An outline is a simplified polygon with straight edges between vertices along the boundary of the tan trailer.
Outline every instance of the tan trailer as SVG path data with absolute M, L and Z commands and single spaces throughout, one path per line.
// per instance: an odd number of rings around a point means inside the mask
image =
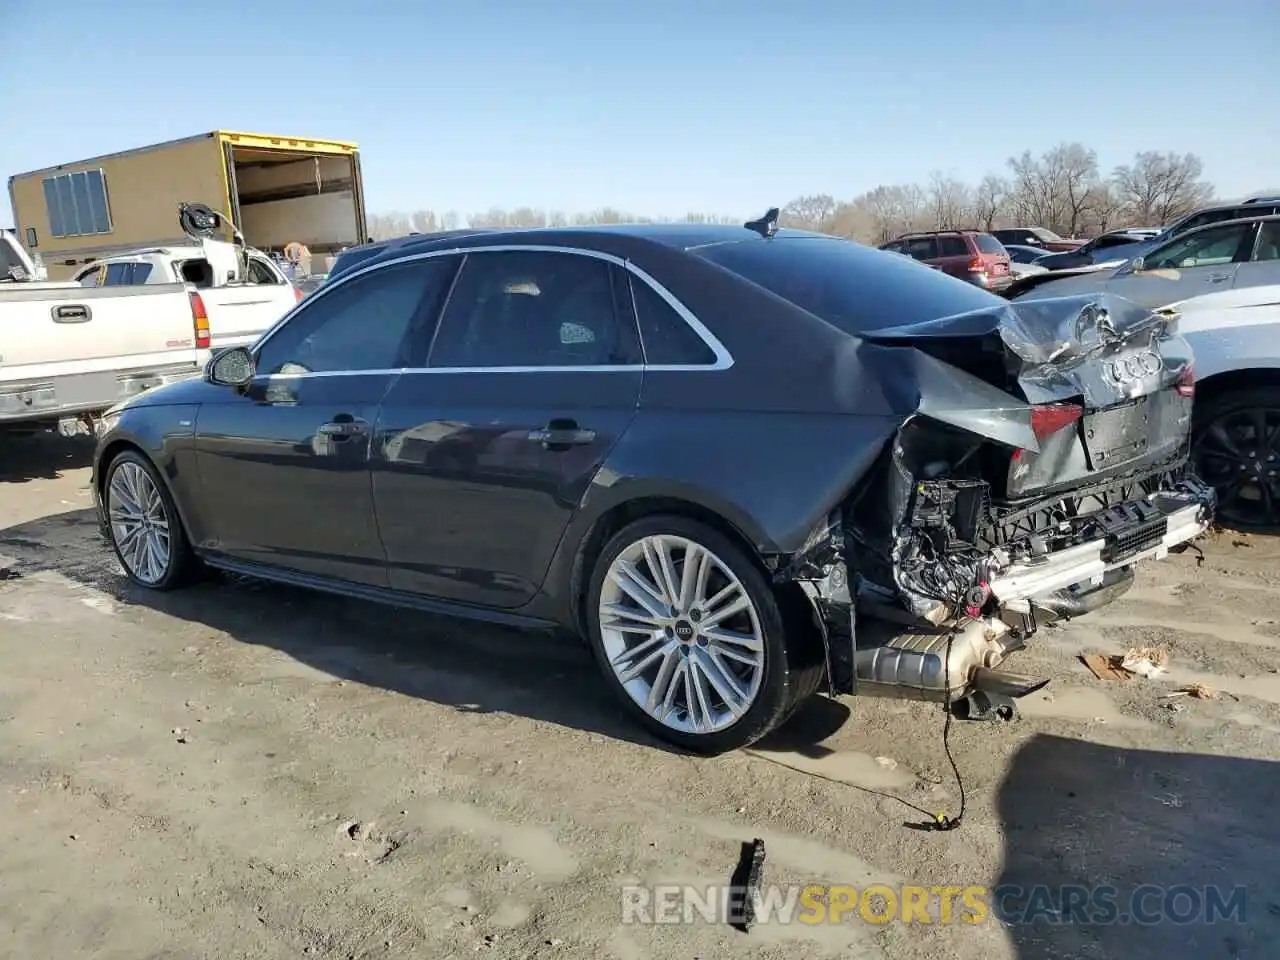
M 231 216 L 251 247 L 282 253 L 290 244 L 300 244 L 312 254 L 312 271 L 323 272 L 326 256 L 365 239 L 365 212 L 358 146 L 352 142 L 224 131 L 213 132 L 14 175 L 8 183 L 20 237 L 32 254 L 40 254 L 51 280 L 65 279 L 86 262 L 140 247 L 189 243 L 174 215 L 181 201 L 198 202 Z

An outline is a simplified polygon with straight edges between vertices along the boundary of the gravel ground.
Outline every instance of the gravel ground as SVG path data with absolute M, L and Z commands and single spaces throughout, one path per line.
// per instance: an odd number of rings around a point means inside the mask
M 153 597 L 128 587 L 92 524 L 85 443 L 52 438 L 0 446 L 0 923 L 0 956 L 20 958 L 532 957 L 630 960 L 727 957 L 1048 958 L 1280 957 L 1280 905 L 1274 861 L 1280 837 L 1280 542 L 1222 532 L 1203 540 L 1203 564 L 1190 552 L 1145 567 L 1128 598 L 1087 618 L 1039 634 L 1016 668 L 1053 678 L 1012 723 L 956 722 L 950 738 L 968 798 L 963 824 L 954 832 L 924 832 L 910 803 L 955 814 L 960 799 L 943 749 L 940 707 L 876 700 L 817 701 L 760 748 L 710 760 L 677 754 L 649 740 L 618 713 L 583 649 L 571 643 L 223 578 L 179 594 Z M 765 882 L 778 884 L 1113 885 L 1124 899 L 1138 885 L 1245 888 L 1244 914 L 1213 923 L 1068 923 L 1048 909 L 1034 922 L 870 924 L 854 914 L 835 924 L 763 923 L 743 934 L 722 923 L 626 924 L 621 910 L 623 884 L 726 884 L 745 841 L 765 839 Z M 1170 651 L 1169 673 L 1157 680 L 1097 681 L 1077 656 L 1149 645 Z M 1161 698 L 1193 681 L 1218 690 L 1215 699 Z

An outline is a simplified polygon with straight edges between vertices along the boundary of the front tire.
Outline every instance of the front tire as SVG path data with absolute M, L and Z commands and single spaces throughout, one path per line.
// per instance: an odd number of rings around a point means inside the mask
M 152 463 L 135 450 L 124 450 L 115 457 L 108 468 L 103 489 L 103 500 L 107 524 L 107 535 L 126 575 L 136 584 L 151 590 L 166 591 L 184 584 L 197 563 L 171 494 Z
M 657 736 L 687 750 L 713 755 L 750 745 L 782 723 L 799 703 L 815 692 L 822 676 L 820 664 L 800 664 L 796 650 L 788 650 L 784 619 L 770 582 L 743 549 L 727 537 L 705 524 L 679 515 L 645 517 L 626 526 L 606 544 L 591 573 L 586 600 L 586 622 L 593 651 L 606 677 L 630 714 Z
M 1223 524 L 1243 531 L 1267 533 L 1280 531 L 1280 386 L 1259 386 L 1217 395 L 1195 406 L 1192 441 L 1192 460 L 1201 479 L 1217 489 L 1219 499 L 1217 518 Z

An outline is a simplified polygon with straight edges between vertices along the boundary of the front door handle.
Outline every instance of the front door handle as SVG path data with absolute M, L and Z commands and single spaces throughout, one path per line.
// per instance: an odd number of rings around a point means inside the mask
M 530 441 L 541 443 L 544 448 L 550 449 L 589 444 L 595 441 L 596 433 L 592 430 L 579 428 L 576 422 L 571 420 L 553 420 L 541 429 L 530 430 L 528 437 Z
M 335 440 L 343 440 L 356 436 L 362 435 L 368 430 L 368 423 L 363 420 L 353 418 L 347 419 L 336 419 L 335 420 L 322 424 L 317 429 L 317 435 L 329 437 Z

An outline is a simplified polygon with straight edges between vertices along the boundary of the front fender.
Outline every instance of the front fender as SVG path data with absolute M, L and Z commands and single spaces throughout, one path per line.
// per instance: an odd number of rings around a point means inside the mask
M 188 505 L 196 502 L 194 496 L 198 491 L 198 477 L 195 461 L 195 436 L 199 404 L 175 404 L 162 406 L 143 405 L 139 406 L 125 405 L 104 415 L 99 429 L 92 469 L 92 485 L 94 501 L 100 520 L 104 521 L 103 484 L 110 461 L 125 447 L 135 448 L 147 456 L 165 481 L 192 542 L 197 542 L 199 517 L 191 512 Z

